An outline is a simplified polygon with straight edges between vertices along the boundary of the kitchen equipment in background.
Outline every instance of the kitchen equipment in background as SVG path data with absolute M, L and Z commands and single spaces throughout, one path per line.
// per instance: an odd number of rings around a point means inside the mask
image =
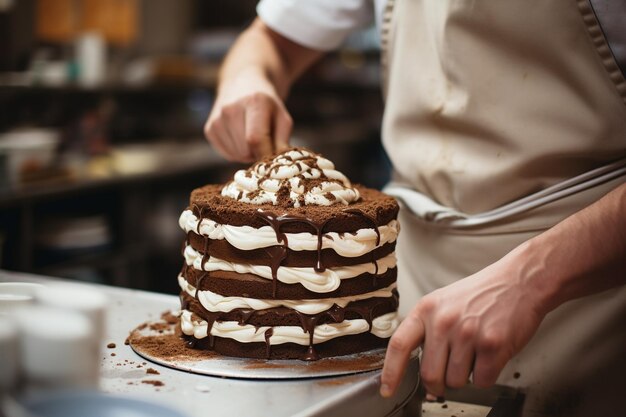
M 35 283 L 13 282 L 4 282 L 0 284 L 0 319 L 3 315 L 7 315 L 17 309 L 34 304 L 35 298 L 35 294 L 43 285 Z
M 35 238 L 36 242 L 41 249 L 47 252 L 50 256 L 63 257 L 71 255 L 78 255 L 87 253 L 102 252 L 110 247 L 112 240 L 111 233 L 107 219 L 104 215 L 61 217 L 44 219 Z
M 85 87 L 94 87 L 104 83 L 106 75 L 106 44 L 104 38 L 97 32 L 87 32 L 78 37 L 76 43 L 76 58 L 78 65 L 78 80 L 81 85 Z
M 78 389 L 95 388 L 98 383 L 99 363 L 97 353 L 93 351 L 94 337 L 93 330 L 88 319 L 81 314 L 48 307 L 34 306 L 27 309 L 17 310 L 13 315 L 19 327 L 20 339 L 21 366 L 26 384 L 27 394 L 63 389 Z
M 107 302 L 107 298 L 101 293 L 80 285 L 64 283 L 53 283 L 40 288 L 36 292 L 35 297 L 38 304 L 44 306 L 66 311 L 75 312 L 80 314 L 88 319 L 93 333 L 92 340 L 88 344 L 92 346 L 93 352 L 98 352 L 100 345 L 99 341 L 104 338 L 105 312 Z
M 1 173 L 7 176 L 10 188 L 18 188 L 24 181 L 29 174 L 47 169 L 51 166 L 54 160 L 56 150 L 59 143 L 59 133 L 55 130 L 49 129 L 23 128 L 0 134 L 0 154 L 4 155 L 5 163 L 0 165 L 0 167 L 4 166 L 5 172 Z

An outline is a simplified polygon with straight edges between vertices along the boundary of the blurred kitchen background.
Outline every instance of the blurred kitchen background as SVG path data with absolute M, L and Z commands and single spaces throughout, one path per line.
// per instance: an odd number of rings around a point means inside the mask
M 202 128 L 213 102 L 218 65 L 235 38 L 255 17 L 255 0 L 0 0 L 0 268 L 171 293 L 177 292 L 176 275 L 182 264 L 180 250 L 184 235 L 176 223 L 192 189 L 204 184 L 224 182 L 240 167 L 222 160 L 203 139 Z M 353 180 L 379 189 L 389 178 L 389 166 L 379 141 L 383 105 L 379 85 L 379 40 L 374 27 L 351 36 L 343 47 L 318 63 L 294 89 L 287 104 L 295 122 L 292 142 L 323 153 Z

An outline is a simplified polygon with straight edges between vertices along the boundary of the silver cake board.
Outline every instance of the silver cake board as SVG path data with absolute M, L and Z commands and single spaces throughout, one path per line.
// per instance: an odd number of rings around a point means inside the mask
M 342 376 L 374 371 L 382 368 L 384 362 L 385 348 L 381 348 L 349 355 L 324 358 L 314 361 L 292 360 L 271 360 L 230 357 L 216 354 L 200 359 L 191 357 L 187 358 L 173 357 L 165 355 L 161 356 L 135 342 L 136 337 L 129 337 L 129 344 L 136 353 L 149 361 L 178 370 L 198 374 L 229 378 L 268 380 L 293 379 L 305 379 Z M 162 325 L 164 321 L 155 321 L 145 323 L 134 330 L 131 335 L 142 337 L 148 336 L 157 337 L 171 337 L 175 331 L 175 325 L 170 325 L 167 329 L 156 332 L 151 329 L 151 325 Z M 181 345 L 186 344 L 185 340 L 180 338 Z

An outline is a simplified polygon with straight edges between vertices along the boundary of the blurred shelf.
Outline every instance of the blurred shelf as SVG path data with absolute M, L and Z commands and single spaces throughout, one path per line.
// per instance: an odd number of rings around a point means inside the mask
M 16 190 L 0 190 L 0 208 L 24 203 L 31 203 L 53 197 L 61 197 L 67 195 L 85 192 L 98 191 L 103 189 L 124 186 L 130 186 L 142 183 L 158 181 L 170 177 L 176 177 L 205 170 L 227 169 L 235 166 L 212 152 L 206 151 L 210 157 L 203 161 L 198 161 L 171 163 L 157 169 L 146 172 L 133 174 L 115 174 L 106 178 L 94 178 L 80 179 L 70 182 L 35 185 L 28 185 Z

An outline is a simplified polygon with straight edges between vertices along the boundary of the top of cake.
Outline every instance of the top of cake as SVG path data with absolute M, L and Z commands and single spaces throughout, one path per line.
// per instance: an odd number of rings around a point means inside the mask
M 226 184 L 221 191 L 221 195 L 245 203 L 260 205 L 270 204 L 281 207 L 298 207 L 315 205 L 319 206 L 346 205 L 359 201 L 361 195 L 344 174 L 336 170 L 334 164 L 329 160 L 316 153 L 304 148 L 291 148 L 283 152 L 269 157 L 256 163 L 246 170 L 240 170 L 235 173 L 234 180 Z

